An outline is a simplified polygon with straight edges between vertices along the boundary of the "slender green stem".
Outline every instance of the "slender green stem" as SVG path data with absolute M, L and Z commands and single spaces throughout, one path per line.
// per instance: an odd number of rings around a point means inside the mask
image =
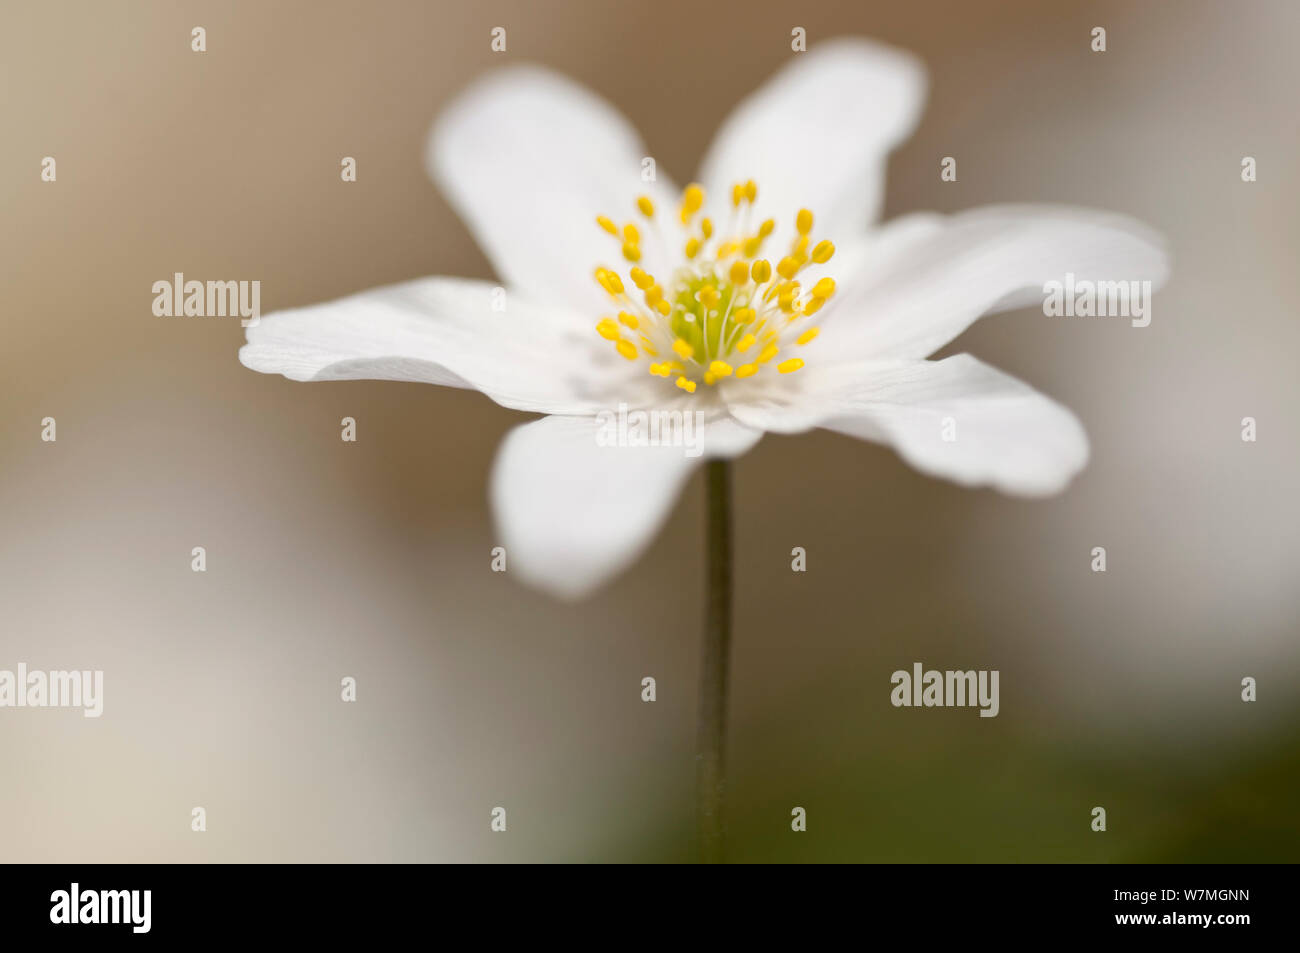
M 731 530 L 730 463 L 715 459 L 706 465 L 707 497 L 707 586 L 701 672 L 697 749 L 697 801 L 700 859 L 704 863 L 721 863 L 723 858 L 724 822 L 726 715 L 731 627 Z

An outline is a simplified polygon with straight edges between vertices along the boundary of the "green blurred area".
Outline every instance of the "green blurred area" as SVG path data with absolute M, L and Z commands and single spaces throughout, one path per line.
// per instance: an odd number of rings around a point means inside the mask
M 747 863 L 1293 863 L 1300 859 L 1300 827 L 1296 795 L 1300 788 L 1300 733 L 1241 745 L 1221 742 L 1171 751 L 1128 734 L 1100 730 L 1094 735 L 1023 721 L 978 718 L 975 709 L 875 710 L 876 731 L 857 730 L 864 715 L 858 694 L 841 689 L 836 695 L 826 687 L 773 709 L 769 717 L 746 726 L 735 738 L 728 809 L 727 861 Z M 661 816 L 658 830 L 643 839 L 606 844 L 591 858 L 654 862 L 685 862 L 693 860 L 693 814 L 685 810 Z M 807 811 L 807 831 L 791 831 L 791 810 L 797 805 Z M 1092 808 L 1106 808 L 1107 831 L 1092 831 Z

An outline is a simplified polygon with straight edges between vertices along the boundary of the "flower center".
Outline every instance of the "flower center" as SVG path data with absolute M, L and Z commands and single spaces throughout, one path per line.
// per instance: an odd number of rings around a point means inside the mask
M 680 264 L 662 282 L 642 268 L 642 233 L 635 221 L 620 227 L 610 218 L 600 215 L 596 222 L 620 244 L 633 290 L 628 288 L 618 270 L 601 266 L 594 277 L 620 310 L 600 320 L 595 328 L 629 362 L 647 358 L 651 375 L 674 379 L 675 386 L 693 395 L 700 383 L 711 387 L 726 378 L 752 378 L 769 365 L 782 375 L 802 369 L 804 361 L 788 352 L 813 340 L 819 331 L 812 318 L 835 292 L 835 280 L 824 276 L 805 291 L 798 277 L 808 266 L 827 263 L 836 250 L 829 240 L 812 243 L 813 214 L 805 208 L 795 217 L 796 238 L 774 267 L 762 251 L 776 224 L 771 218 L 754 227 L 750 223 L 757 187 L 753 180 L 733 186 L 727 225 L 716 234 L 712 219 L 698 216 L 704 204 L 704 190 L 696 183 L 684 189 L 679 214 L 684 243 Z M 641 195 L 636 206 L 663 250 L 662 261 L 673 261 L 650 198 Z

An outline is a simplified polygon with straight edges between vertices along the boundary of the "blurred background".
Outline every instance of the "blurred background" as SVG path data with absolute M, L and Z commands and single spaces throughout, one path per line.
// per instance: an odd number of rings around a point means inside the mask
M 422 148 L 432 118 L 466 82 L 508 60 L 547 63 L 592 86 L 633 119 L 665 173 L 687 182 L 728 108 L 790 58 L 790 29 L 804 26 L 810 46 L 837 34 L 867 34 L 919 53 L 932 72 L 929 105 L 916 135 L 891 157 L 887 215 L 1005 201 L 1057 201 L 1129 212 L 1169 236 L 1175 269 L 1145 331 L 1121 321 L 1049 321 L 1032 309 L 982 320 L 946 352 L 971 351 L 1074 408 L 1091 435 L 1092 462 L 1064 495 L 1041 503 L 964 490 L 914 473 L 886 449 L 826 433 L 766 439 L 734 468 L 737 537 L 729 857 L 747 861 L 1294 861 L 1300 858 L 1300 596 L 1298 225 L 1297 6 L 1290 2 L 806 3 L 92 2 L 4 3 L 0 45 L 0 268 L 4 330 L 0 381 L 0 667 L 104 669 L 105 715 L 96 721 L 71 710 L 0 710 L 0 861 L 679 861 L 693 858 L 694 723 L 702 593 L 703 487 L 697 475 L 643 561 L 588 603 L 561 605 L 488 568 L 495 536 L 484 487 L 499 439 L 524 418 L 475 393 L 394 382 L 293 383 L 242 368 L 238 320 L 153 317 L 151 283 L 170 277 L 261 280 L 263 313 L 436 272 L 490 278 L 490 266 L 423 173 Z M 889 675 L 912 664 L 1001 671 L 1001 711 L 891 708 Z M 508 28 L 508 54 L 489 52 L 492 27 Z M 340 157 L 357 157 L 358 183 L 340 182 Z M 958 157 L 958 182 L 940 183 L 939 160 Z M 340 417 L 358 420 L 358 443 L 339 440 Z M 1092 546 L 1107 547 L 1108 572 L 1090 572 Z M 1257 157 L 1258 182 L 1240 181 L 1242 156 Z M 806 547 L 809 572 L 790 572 L 792 547 Z M 508 833 L 488 830 L 496 805 L 508 808 Z M 808 810 L 807 833 L 789 831 L 792 807 Z M 191 27 L 206 28 L 208 52 L 190 52 Z M 1090 29 L 1107 28 L 1108 52 L 1090 51 Z M 1241 442 L 1242 417 L 1258 419 L 1258 442 Z M 190 571 L 192 547 L 207 548 L 207 573 Z M 207 833 L 190 832 L 192 807 L 207 809 Z M 357 702 L 340 702 L 342 677 L 357 678 Z M 658 701 L 640 701 L 642 677 L 657 678 Z M 1090 831 L 1092 807 L 1107 808 L 1108 831 Z M 45 155 L 57 158 L 57 183 L 39 180 Z M 1258 679 L 1258 702 L 1240 700 L 1244 676 Z M 57 443 L 39 439 L 44 416 L 57 418 Z

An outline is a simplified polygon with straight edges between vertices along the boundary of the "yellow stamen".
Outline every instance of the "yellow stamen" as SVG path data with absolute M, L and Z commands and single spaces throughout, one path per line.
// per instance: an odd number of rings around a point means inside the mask
M 829 298 L 834 294 L 836 287 L 835 281 L 829 277 L 824 277 L 815 284 L 811 291 L 813 296 L 819 298 Z
M 813 215 L 809 209 L 798 209 L 787 253 L 763 258 L 763 244 L 777 229 L 773 218 L 751 225 L 752 210 L 757 201 L 757 183 L 746 179 L 731 186 L 732 207 L 740 213 L 726 216 L 727 230 L 715 235 L 714 219 L 702 215 L 706 192 L 697 182 L 684 187 L 677 210 L 685 231 L 676 261 L 662 261 L 662 284 L 640 263 L 645 252 L 640 225 L 649 220 L 656 251 L 662 249 L 664 237 L 656 217 L 658 201 L 648 193 L 635 197 L 635 221 L 623 224 L 605 215 L 596 216 L 597 226 L 617 240 L 622 262 L 617 269 L 602 266 L 595 269 L 596 281 L 614 301 L 608 317 L 601 317 L 595 329 L 625 359 L 636 363 L 644 354 L 651 375 L 673 381 L 678 389 L 694 395 L 699 386 L 718 386 L 727 378 L 745 379 L 759 375 L 763 364 L 772 363 L 782 375 L 802 369 L 803 360 L 781 352 L 813 342 L 821 332 L 804 318 L 817 313 L 837 290 L 833 278 L 821 277 L 805 292 L 798 278 L 810 264 L 825 265 L 837 251 L 831 240 L 812 241 Z M 632 296 L 624 289 L 624 280 L 634 287 Z
M 681 222 L 686 225 L 702 206 L 705 196 L 703 188 L 697 184 L 692 183 L 683 191 L 681 211 Z
M 800 264 L 796 258 L 788 256 L 781 259 L 777 267 L 777 271 L 780 276 L 788 280 L 793 279 L 800 269 Z
M 596 278 L 599 284 L 609 293 L 613 296 L 617 296 L 622 294 L 624 290 L 622 281 L 618 274 L 606 268 L 601 267 L 596 270 Z

